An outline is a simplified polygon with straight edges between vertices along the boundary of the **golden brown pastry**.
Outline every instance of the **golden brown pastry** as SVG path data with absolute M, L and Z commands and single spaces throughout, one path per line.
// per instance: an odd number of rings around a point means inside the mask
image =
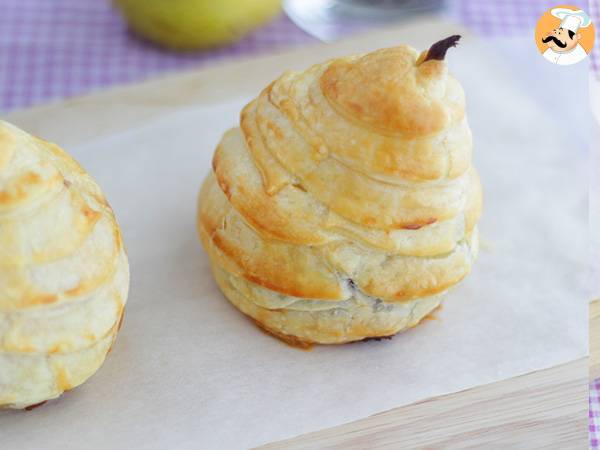
M 465 112 L 465 98 L 460 84 L 448 72 L 444 54 L 459 38 L 455 36 L 439 42 L 421 54 L 407 46 L 384 49 L 363 55 L 330 60 L 301 72 L 286 72 L 243 109 L 239 126 L 224 134 L 213 157 L 213 171 L 205 180 L 199 196 L 198 230 L 221 290 L 234 305 L 274 335 L 296 344 L 339 343 L 392 335 L 416 324 L 440 304 L 444 293 L 468 274 L 477 252 L 477 224 L 481 208 L 481 189 L 477 173 L 471 164 L 472 139 Z
M 33 137 L 8 123 L 0 121 L 0 407 L 25 408 L 53 398 L 82 383 L 100 367 L 115 338 L 121 323 L 129 285 L 128 261 L 114 215 L 97 184 L 73 159 L 57 146 Z

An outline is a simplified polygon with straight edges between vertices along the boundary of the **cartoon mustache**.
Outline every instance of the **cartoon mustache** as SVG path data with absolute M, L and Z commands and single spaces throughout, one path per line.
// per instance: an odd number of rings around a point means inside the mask
M 561 48 L 565 48 L 567 44 L 562 42 L 559 40 L 554 36 L 548 36 L 544 38 L 542 38 L 542 42 L 545 43 L 550 42 L 548 41 L 553 41 L 557 46 Z

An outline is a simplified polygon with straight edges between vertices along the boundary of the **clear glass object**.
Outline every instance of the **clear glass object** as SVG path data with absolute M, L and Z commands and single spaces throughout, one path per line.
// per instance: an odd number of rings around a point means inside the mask
M 306 32 L 326 42 L 332 41 L 349 34 L 384 23 L 396 21 L 425 12 L 440 12 L 444 7 L 444 0 L 283 0 L 283 7 L 290 19 Z

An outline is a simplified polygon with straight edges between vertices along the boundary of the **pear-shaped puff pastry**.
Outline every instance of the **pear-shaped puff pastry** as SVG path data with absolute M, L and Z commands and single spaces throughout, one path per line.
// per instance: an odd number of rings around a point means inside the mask
M 269 332 L 293 344 L 338 343 L 388 336 L 417 324 L 442 302 L 442 294 L 469 274 L 478 247 L 477 224 L 481 209 L 481 187 L 476 171 L 471 164 L 472 139 L 465 112 L 465 98 L 461 86 L 449 73 L 443 56 L 459 37 L 450 37 L 420 54 L 408 45 L 379 50 L 368 54 L 331 60 L 300 72 L 286 72 L 241 111 L 240 126 L 226 132 L 214 153 L 213 170 L 205 179 L 199 197 L 197 229 L 221 290 L 232 303 Z
M 111 209 L 95 181 L 67 154 L 57 146 L 36 138 L 5 122 L 0 121 L 0 408 L 26 408 L 53 398 L 82 383 L 100 367 L 115 338 L 121 323 L 129 285 L 129 268 L 118 225 Z

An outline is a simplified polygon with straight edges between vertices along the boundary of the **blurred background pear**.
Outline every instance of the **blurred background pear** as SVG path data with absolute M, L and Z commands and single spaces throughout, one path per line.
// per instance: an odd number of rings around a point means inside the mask
M 162 46 L 179 50 L 193 50 L 212 47 L 234 42 L 256 28 L 266 23 L 278 15 L 281 7 L 280 0 L 120 0 L 114 0 L 133 30 L 141 36 Z

